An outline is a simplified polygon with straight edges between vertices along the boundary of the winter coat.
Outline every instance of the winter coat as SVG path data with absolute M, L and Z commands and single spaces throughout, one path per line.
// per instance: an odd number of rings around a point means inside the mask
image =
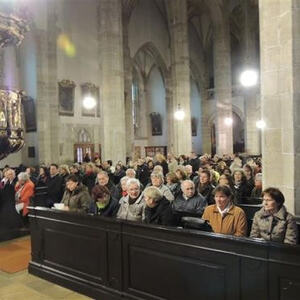
M 129 204 L 129 195 L 126 196 L 121 198 L 119 203 L 120 207 L 117 214 L 117 218 L 133 221 L 142 221 L 142 216 L 145 204 L 144 197 L 142 193 L 133 204 Z
M 82 181 L 83 184 L 88 187 L 88 190 L 90 194 L 92 190 L 95 185 L 96 181 L 96 174 L 92 172 L 84 174 Z
M 53 206 L 53 203 L 57 203 L 61 202 L 64 190 L 63 191 L 64 179 L 58 174 L 54 176 L 49 178 L 48 182 L 47 180 L 48 191 L 48 195 L 47 204 L 49 207 Z
M 247 222 L 245 212 L 240 208 L 234 205 L 231 206 L 227 214 L 222 217 L 216 205 L 209 205 L 205 210 L 202 217 L 205 220 L 209 222 L 214 232 L 223 234 L 239 236 L 246 236 L 247 232 Z
M 30 180 L 29 180 L 25 182 L 23 186 L 22 186 L 17 183 L 15 187 L 15 191 L 17 192 L 21 189 L 18 203 L 24 203 L 23 211 L 22 212 L 23 216 L 26 216 L 28 213 L 29 212 L 27 207 L 28 207 L 31 198 L 34 194 L 34 185 L 32 181 Z
M 148 224 L 169 225 L 175 225 L 174 218 L 173 216 L 170 202 L 165 198 L 163 197 L 158 203 L 155 207 L 151 208 L 146 205 L 143 214 L 143 222 Z
M 146 186 L 148 184 L 150 177 L 150 172 L 147 164 L 145 162 L 144 164 L 137 166 L 136 175 L 136 176 L 143 185 Z
M 181 213 L 185 213 L 196 214 L 200 216 L 202 216 L 204 210 L 207 205 L 207 202 L 204 197 L 197 193 L 192 197 L 187 199 L 185 199 L 183 194 L 178 195 L 176 199 L 172 202 L 172 208 L 173 212 Z
M 255 213 L 251 231 L 250 237 L 257 238 L 262 238 L 268 241 L 273 241 L 281 243 L 293 244 L 297 244 L 298 232 L 297 225 L 294 216 L 287 212 L 286 206 L 282 206 L 278 212 L 272 215 L 265 212 L 264 208 L 262 208 L 257 212 Z
M 91 200 L 87 187 L 82 184 L 83 183 L 78 183 L 77 187 L 72 191 L 71 191 L 67 189 L 66 190 L 63 196 L 61 203 L 64 203 L 65 206 L 68 206 L 70 211 L 82 213 L 87 213 L 89 209 L 91 201 Z

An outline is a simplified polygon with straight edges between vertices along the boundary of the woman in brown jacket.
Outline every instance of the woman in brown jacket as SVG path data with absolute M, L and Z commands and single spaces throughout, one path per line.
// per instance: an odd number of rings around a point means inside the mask
M 204 212 L 202 218 L 210 223 L 212 228 L 215 233 L 220 233 L 229 235 L 242 236 L 246 236 L 247 232 L 247 223 L 246 216 L 243 210 L 233 204 L 233 195 L 231 190 L 227 185 L 221 186 L 220 185 L 215 188 L 214 193 L 215 204 L 207 207 Z
M 292 244 L 296 244 L 298 235 L 297 225 L 294 216 L 287 212 L 286 208 L 283 204 L 285 200 L 283 195 L 280 190 L 276 188 L 271 187 L 263 190 L 263 207 L 255 214 L 250 235 L 250 237 L 257 238 L 261 238 L 265 240 L 278 242 L 283 243 Z

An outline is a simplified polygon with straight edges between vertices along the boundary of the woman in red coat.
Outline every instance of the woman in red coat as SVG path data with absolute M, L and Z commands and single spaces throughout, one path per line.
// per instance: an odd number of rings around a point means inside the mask
M 30 178 L 28 174 L 24 172 L 20 172 L 18 176 L 18 181 L 15 187 L 16 195 L 15 193 L 16 206 L 17 210 L 21 209 L 20 210 L 22 213 L 24 225 L 28 225 L 28 208 L 27 208 L 30 202 L 31 197 L 34 195 L 34 185 Z

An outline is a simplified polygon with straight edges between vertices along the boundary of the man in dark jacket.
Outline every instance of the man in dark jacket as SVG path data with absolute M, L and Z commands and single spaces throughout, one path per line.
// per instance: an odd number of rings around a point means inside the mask
M 51 164 L 50 167 L 50 177 L 47 183 L 48 189 L 48 194 L 47 205 L 48 207 L 52 207 L 54 203 L 60 203 L 64 192 L 63 188 L 64 184 L 64 180 L 59 174 L 58 164 Z
M 195 192 L 195 186 L 192 180 L 186 180 L 181 183 L 182 194 L 178 195 L 176 199 L 172 202 L 172 206 L 173 212 L 178 213 L 185 214 L 183 213 L 193 214 L 197 215 L 201 217 L 206 206 L 207 206 L 207 202 L 203 196 L 202 196 L 197 192 Z
M 144 161 L 143 159 L 139 159 L 137 163 L 136 177 L 138 178 L 143 185 L 144 186 L 145 186 L 149 183 L 150 173 L 148 166 Z
M 189 160 L 188 164 L 192 166 L 193 173 L 196 173 L 198 170 L 200 166 L 200 161 L 195 152 L 191 152 L 190 160 Z
M 169 225 L 176 225 L 176 221 L 173 216 L 170 202 L 163 196 L 159 189 L 153 186 L 150 186 L 144 190 L 144 196 L 146 205 L 145 206 L 143 214 L 143 222 L 148 224 Z

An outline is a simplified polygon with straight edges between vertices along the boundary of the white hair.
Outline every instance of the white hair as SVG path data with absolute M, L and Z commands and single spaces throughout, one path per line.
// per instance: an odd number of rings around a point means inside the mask
M 126 170 L 126 174 L 127 176 L 129 172 L 127 171 L 130 171 L 134 173 L 134 177 L 136 174 L 136 173 L 134 169 L 132 168 L 130 168 Z
M 182 181 L 181 185 L 181 189 L 183 192 L 183 188 L 184 184 L 189 183 L 193 185 L 194 188 L 195 186 L 195 185 L 193 181 L 191 180 L 186 180 Z
M 124 182 L 129 180 L 129 177 L 127 176 L 125 176 L 121 178 L 120 183 L 123 184 Z
M 29 175 L 25 172 L 22 172 L 18 174 L 18 179 L 24 181 L 28 181 L 30 179 Z
M 140 181 L 138 179 L 134 178 L 130 178 L 130 180 L 129 178 L 126 184 L 126 187 L 129 188 L 129 186 L 134 184 L 138 186 L 140 189 Z

